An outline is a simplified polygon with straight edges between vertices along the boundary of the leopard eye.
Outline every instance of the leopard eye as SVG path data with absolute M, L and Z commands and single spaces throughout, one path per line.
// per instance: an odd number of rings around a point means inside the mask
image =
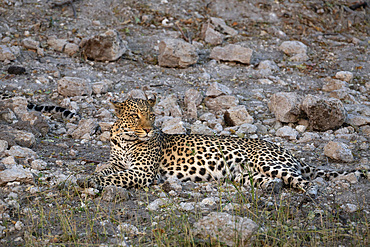
M 139 115 L 134 113 L 129 115 L 133 117 L 135 117 L 133 118 L 139 119 Z

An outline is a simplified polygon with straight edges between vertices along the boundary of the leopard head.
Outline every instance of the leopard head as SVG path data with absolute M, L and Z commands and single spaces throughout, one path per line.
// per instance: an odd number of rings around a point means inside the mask
M 117 135 L 125 140 L 139 140 L 144 141 L 149 139 L 154 134 L 153 130 L 155 115 L 152 108 L 155 104 L 156 99 L 151 99 L 147 100 L 130 98 L 122 102 L 118 102 L 114 101 L 111 102 L 115 109 L 116 116 L 118 118 L 112 127 L 111 134 L 111 139 Z

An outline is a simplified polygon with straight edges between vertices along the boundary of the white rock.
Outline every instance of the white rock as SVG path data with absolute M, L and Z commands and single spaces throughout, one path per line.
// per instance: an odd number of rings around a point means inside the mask
M 194 202 L 181 202 L 179 205 L 179 209 L 183 211 L 193 211 L 195 207 L 194 206 Z
M 9 150 L 5 151 L 5 153 L 6 155 L 11 156 L 23 158 L 34 158 L 38 157 L 37 153 L 30 149 L 25 147 L 17 146 L 12 146 Z
M 335 77 L 340 80 L 347 81 L 345 82 L 350 82 L 353 78 L 353 73 L 348 71 L 340 71 L 336 73 Z
M 203 124 L 199 121 L 196 121 L 195 123 L 191 125 L 191 134 L 199 134 L 210 135 L 214 135 L 215 133 L 212 129 L 207 126 Z
M 123 233 L 126 233 L 130 235 L 138 235 L 140 233 L 137 227 L 133 225 L 126 223 L 122 223 L 118 226 L 118 230 Z
M 97 129 L 98 125 L 97 121 L 93 118 L 89 118 L 91 119 L 81 119 L 78 126 L 71 134 L 72 137 L 76 139 L 90 139 L 89 137 L 95 133 Z
M 239 134 L 254 134 L 256 133 L 258 129 L 257 126 L 256 126 L 252 124 L 246 123 L 239 125 L 239 128 L 236 133 Z
M 0 140 L 0 154 L 6 150 L 7 150 L 8 146 L 8 142 L 4 140 Z
M 296 139 L 298 135 L 298 131 L 288 126 L 286 126 L 279 128 L 276 132 L 276 136 L 284 137 L 285 138 L 289 138 L 291 140 L 296 140 Z
M 223 95 L 227 95 L 232 94 L 232 92 L 230 88 L 224 85 L 217 82 L 214 82 L 208 87 L 206 92 L 206 96 L 215 97 Z
M 157 199 L 150 203 L 147 207 L 147 209 L 151 211 L 155 211 L 159 209 L 160 209 L 160 207 L 165 205 L 169 203 L 170 201 L 170 199 L 166 198 L 160 198 L 158 199 Z
M 15 60 L 19 54 L 20 53 L 20 49 L 17 47 L 8 47 L 5 45 L 0 45 L 0 61 L 11 60 Z
M 324 155 L 325 155 L 330 158 L 341 161 L 348 162 L 352 162 L 354 159 L 351 151 L 345 143 L 339 142 L 329 141 L 329 143 L 325 145 L 324 150 Z
M 353 126 L 358 126 L 369 125 L 370 123 L 370 117 L 359 115 L 348 114 L 348 116 L 346 120 L 346 124 L 347 123 Z
M 44 161 L 40 159 L 37 159 L 31 162 L 31 168 L 37 170 L 42 170 L 46 169 L 47 165 L 48 164 Z
M 162 130 L 164 133 L 171 134 L 185 134 L 186 132 L 186 128 L 184 127 L 184 123 L 180 117 L 175 117 L 177 118 L 173 118 L 167 121 L 164 121 L 162 125 Z
M 211 239 L 211 241 L 219 241 L 224 243 L 229 246 L 247 246 L 250 239 L 253 233 L 258 229 L 258 225 L 247 217 L 241 218 L 243 217 L 235 216 L 222 212 L 212 212 L 198 221 L 194 225 L 193 233 L 199 237 L 205 239 Z
M 307 47 L 306 45 L 299 41 L 285 41 L 280 45 L 279 49 L 283 51 L 284 53 L 288 55 L 305 54 L 307 53 Z
M 62 79 L 58 80 L 58 93 L 62 95 L 63 96 L 69 97 L 74 96 L 82 96 L 84 95 L 91 96 L 92 92 L 92 89 L 90 84 L 86 79 L 75 77 L 63 77 Z
M 196 63 L 197 63 L 198 59 L 198 55 L 194 46 L 180 39 L 165 39 L 159 43 L 159 48 L 158 65 L 165 67 L 177 67 L 184 68 Z
M 224 61 L 234 61 L 246 64 L 250 63 L 253 52 L 253 50 L 252 49 L 243 47 L 239 45 L 231 44 L 229 44 L 224 47 L 214 47 L 211 52 L 210 57 L 212 59 Z
M 25 169 L 20 166 L 16 165 L 8 169 L 6 169 L 2 171 L 0 171 L 0 186 L 2 186 L 8 183 L 9 182 L 13 182 L 30 183 L 34 184 L 34 178 L 33 174 L 28 170 L 30 169 Z
M 287 123 L 299 121 L 298 120 L 301 113 L 300 104 L 302 99 L 298 94 L 289 92 L 278 92 L 280 93 L 276 93 L 270 98 L 270 102 L 268 104 L 270 111 L 274 113 L 276 118 L 278 121 Z
M 253 123 L 254 120 L 252 116 L 250 116 L 245 106 L 243 105 L 237 105 L 239 106 L 232 107 L 226 110 L 224 117 L 226 125 L 231 126 L 240 125 L 246 123 Z
M 23 229 L 24 225 L 21 221 L 18 221 L 16 222 L 14 228 L 15 226 L 15 229 L 19 231 Z
M 358 210 L 358 206 L 357 205 L 348 203 L 349 204 L 342 205 L 340 208 L 349 213 L 352 213 L 357 211 Z
M 297 125 L 295 129 L 299 132 L 302 133 L 307 129 L 307 126 L 303 125 Z
M 158 115 L 170 116 L 175 118 L 178 117 L 182 118 L 182 111 L 179 105 L 178 104 L 178 96 L 177 98 L 176 94 L 170 94 L 164 99 L 159 102 L 154 108 L 155 113 Z

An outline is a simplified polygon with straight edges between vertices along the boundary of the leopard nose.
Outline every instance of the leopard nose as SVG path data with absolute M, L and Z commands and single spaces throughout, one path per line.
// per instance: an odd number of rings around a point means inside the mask
M 147 133 L 149 133 L 151 130 L 151 128 L 144 128 L 143 130 Z

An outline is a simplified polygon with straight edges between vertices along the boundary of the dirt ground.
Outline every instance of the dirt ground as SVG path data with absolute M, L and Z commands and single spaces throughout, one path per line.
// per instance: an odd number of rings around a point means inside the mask
M 114 118 L 109 99 L 123 99 L 130 90 L 139 89 L 156 93 L 160 100 L 174 93 L 182 110 L 185 106 L 184 97 L 186 90 L 193 88 L 204 94 L 211 83 L 216 82 L 227 86 L 252 115 L 258 128 L 257 136 L 279 143 L 310 164 L 336 170 L 369 167 L 369 133 L 364 126 L 350 126 L 345 123 L 342 128 L 352 127 L 353 135 L 344 141 L 350 148 L 354 157 L 353 162 L 341 162 L 330 159 L 323 154 L 323 148 L 329 141 L 338 137 L 333 130 L 323 132 L 313 131 L 321 137 L 309 143 L 294 140 L 278 137 L 275 130 L 285 124 L 274 121 L 275 117 L 267 105 L 271 96 L 278 92 L 296 92 L 301 95 L 331 95 L 322 90 L 326 77 L 335 78 L 337 71 L 350 71 L 354 77 L 346 86 L 346 97 L 340 98 L 348 113 L 370 117 L 370 3 L 353 11 L 350 7 L 362 1 L 222 1 L 169 0 L 125 1 L 112 0 L 98 1 L 67 1 L 5 0 L 0 2 L 0 45 L 21 47 L 20 55 L 14 60 L 0 63 L 0 91 L 12 96 L 21 96 L 30 101 L 62 105 L 64 98 L 57 93 L 57 81 L 65 75 L 87 79 L 92 83 L 108 79 L 113 82 L 107 93 L 70 98 L 78 107 L 82 118 L 97 118 L 102 122 L 113 122 Z M 252 246 L 365 246 L 370 244 L 369 222 L 370 206 L 369 180 L 363 179 L 356 183 L 345 181 L 330 182 L 320 185 L 319 197 L 311 202 L 301 193 L 288 188 L 278 195 L 270 195 L 263 192 L 212 183 L 184 183 L 179 190 L 174 189 L 172 184 L 156 185 L 146 190 L 112 191 L 101 194 L 85 191 L 74 183 L 76 178 L 94 173 L 96 166 L 109 160 L 109 142 L 100 138 L 102 130 L 92 134 L 90 140 L 74 139 L 61 130 L 70 124 L 57 117 L 45 116 L 50 131 L 45 135 L 34 131 L 37 144 L 30 148 L 47 164 L 47 169 L 36 171 L 36 184 L 13 183 L 0 187 L 0 245 L 5 246 L 163 246 L 225 246 L 220 241 L 199 238 L 191 233 L 192 225 L 202 217 L 213 211 L 225 211 L 225 205 L 237 205 L 228 213 L 250 218 L 260 225 L 253 238 Z M 109 29 L 115 29 L 127 43 L 130 51 L 114 62 L 87 61 L 80 52 L 71 56 L 51 49 L 46 41 L 53 36 L 78 44 L 84 38 L 104 32 Z M 250 65 L 211 60 L 209 56 L 213 47 L 200 38 L 201 27 L 210 17 L 219 17 L 239 32 L 237 36 L 226 38 L 222 44 L 240 44 L 254 51 Z M 169 37 L 188 39 L 201 44 L 197 50 L 199 61 L 186 69 L 158 67 L 158 42 Z M 277 48 L 286 40 L 297 40 L 307 45 L 309 61 L 295 62 Z M 262 60 L 274 60 L 279 69 L 264 77 L 256 68 Z M 25 37 L 39 41 L 43 54 L 21 46 Z M 26 73 L 18 75 L 10 74 L 6 71 L 11 64 L 26 68 Z M 167 201 L 154 210 L 147 209 L 159 197 Z M 16 157 L 17 163 L 30 168 L 29 161 Z M 212 198 L 217 202 L 195 206 L 206 198 Z M 104 108 L 112 114 L 102 117 L 96 117 Z M 197 116 L 210 111 L 205 107 L 200 107 Z M 260 83 L 263 77 L 275 82 L 271 84 Z M 194 122 L 183 119 L 188 130 Z M 195 205 L 190 211 L 183 205 Z M 27 126 L 17 128 L 32 132 Z

